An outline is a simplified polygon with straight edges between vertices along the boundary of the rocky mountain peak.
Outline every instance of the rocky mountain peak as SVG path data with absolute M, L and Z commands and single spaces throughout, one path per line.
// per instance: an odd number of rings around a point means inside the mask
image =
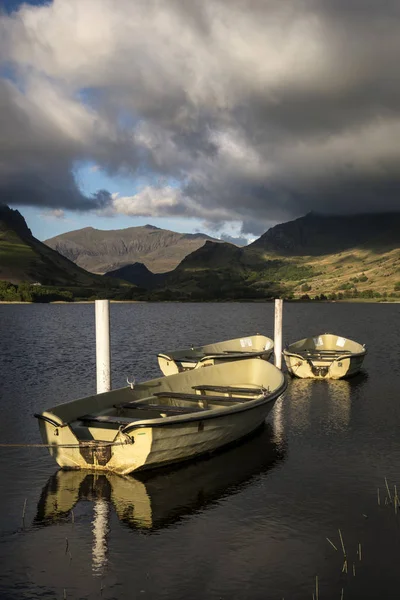
M 9 230 L 13 231 L 22 237 L 32 236 L 32 232 L 28 227 L 24 218 L 18 210 L 12 209 L 6 205 L 0 203 L 0 229 L 4 231 Z

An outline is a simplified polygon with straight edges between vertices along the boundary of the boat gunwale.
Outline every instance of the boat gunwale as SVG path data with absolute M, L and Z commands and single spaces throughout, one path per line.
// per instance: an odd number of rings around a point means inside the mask
M 157 357 L 165 358 L 172 361 L 181 360 L 179 356 L 173 356 L 178 354 L 179 355 L 184 352 L 193 353 L 193 358 L 194 362 L 198 358 L 199 361 L 205 358 L 225 356 L 225 352 L 220 353 L 213 351 L 211 347 L 217 346 L 221 344 L 228 344 L 232 342 L 236 342 L 242 339 L 262 337 L 272 344 L 268 347 L 260 350 L 245 350 L 231 351 L 232 353 L 245 354 L 248 358 L 248 355 L 257 354 L 261 355 L 263 354 L 272 353 L 274 346 L 274 340 L 263 334 L 257 333 L 253 335 L 245 336 L 198 346 L 193 346 L 189 348 L 182 348 L 171 351 L 157 353 Z M 203 357 L 195 357 L 196 352 L 203 352 Z
M 235 351 L 219 353 L 207 354 L 207 353 L 196 361 L 196 358 L 187 357 L 177 358 L 169 358 L 169 360 L 175 360 L 175 362 L 202 362 L 206 360 L 213 359 L 215 358 L 221 360 L 227 359 L 228 360 L 235 358 L 236 359 L 243 359 L 256 358 L 268 354 L 270 355 L 273 351 L 268 349 L 269 350 L 253 351 Z M 158 356 L 164 357 L 167 355 L 159 355 Z
M 283 354 L 286 356 L 291 356 L 302 360 L 308 362 L 312 362 L 316 360 L 323 360 L 332 362 L 344 360 L 350 358 L 361 356 L 365 356 L 367 354 L 367 350 L 365 347 L 364 350 L 359 352 L 353 352 L 349 351 L 349 353 L 338 357 L 329 357 L 329 356 L 317 358 L 312 356 L 303 356 L 286 349 L 283 350 Z
M 308 340 L 326 336 L 341 337 L 348 342 L 358 345 L 362 349 L 358 351 L 353 351 L 349 350 L 347 355 L 341 357 L 331 359 L 331 363 L 337 360 L 351 358 L 361 356 L 365 356 L 367 353 L 367 349 L 366 345 L 346 337 L 330 332 L 326 332 L 324 333 L 320 333 L 306 337 L 286 345 L 286 346 L 282 351 L 283 356 L 292 356 L 307 362 L 313 362 L 313 360 L 320 360 L 311 356 L 307 357 L 290 350 L 295 344 L 299 344 Z M 305 348 L 304 351 L 313 351 L 317 353 L 318 349 L 316 346 L 313 348 Z M 329 357 L 324 357 L 324 360 L 329 360 Z M 322 347 L 320 351 L 324 351 Z

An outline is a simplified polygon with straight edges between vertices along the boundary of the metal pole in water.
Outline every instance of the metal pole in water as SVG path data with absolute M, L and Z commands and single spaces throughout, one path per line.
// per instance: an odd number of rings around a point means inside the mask
M 110 323 L 109 300 L 95 300 L 96 341 L 96 368 L 97 390 L 97 394 L 110 391 L 111 389 L 111 365 L 110 342 Z
M 283 305 L 283 299 L 275 299 L 275 309 L 274 332 L 274 359 L 275 365 L 278 369 L 282 369 L 282 327 Z

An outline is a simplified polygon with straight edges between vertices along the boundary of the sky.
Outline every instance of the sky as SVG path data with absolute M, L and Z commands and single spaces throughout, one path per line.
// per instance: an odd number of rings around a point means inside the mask
M 396 0 L 195 0 L 62 0 L 22 3 L 15 0 L 0 0 L 0 201 L 20 210 L 39 239 L 87 226 L 108 229 L 150 224 L 178 231 L 202 231 L 221 238 L 243 242 L 257 238 L 271 226 L 314 211 L 326 214 L 341 214 L 400 210 L 400 78 L 397 71 L 400 55 L 400 3 Z

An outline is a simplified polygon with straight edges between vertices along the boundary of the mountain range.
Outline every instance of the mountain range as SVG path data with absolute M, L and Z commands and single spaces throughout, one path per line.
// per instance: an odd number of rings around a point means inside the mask
M 202 233 L 184 234 L 161 229 L 151 225 L 115 230 L 101 230 L 89 227 L 65 233 L 46 240 L 44 243 L 81 267 L 91 272 L 103 274 L 137 262 L 141 262 L 154 273 L 168 272 L 173 269 L 182 261 L 185 256 L 201 247 L 208 240 L 218 241 Z
M 311 213 L 293 221 L 275 226 L 247 247 L 238 247 L 226 242 L 214 241 L 201 234 L 177 234 L 150 226 L 105 232 L 89 228 L 56 237 L 69 239 L 67 244 L 58 246 L 70 256 L 64 256 L 35 238 L 20 213 L 0 204 L 0 279 L 17 283 L 24 282 L 82 290 L 79 294 L 72 293 L 74 297 L 81 297 L 84 289 L 87 297 L 93 297 L 100 290 L 101 297 L 152 300 L 205 300 L 266 299 L 278 296 L 289 298 L 310 297 L 330 298 L 389 297 L 400 297 L 400 213 L 390 213 L 343 216 L 327 216 Z M 200 246 L 186 254 L 176 267 L 166 272 L 152 272 L 145 263 L 150 255 L 160 266 L 163 253 L 170 258 L 169 250 L 183 253 L 184 244 Z M 123 262 L 132 254 L 139 259 L 107 272 L 107 276 L 89 273 L 72 261 L 84 256 L 103 268 Z M 71 241 L 71 237 L 77 240 L 84 240 L 86 244 Z M 137 238 L 125 238 L 128 231 Z M 106 255 L 109 247 L 112 256 Z
M 205 299 L 261 298 L 279 296 L 292 297 L 330 295 L 334 297 L 353 297 L 396 296 L 400 290 L 400 213 L 366 214 L 361 215 L 331 216 L 309 213 L 303 217 L 271 228 L 257 240 L 247 247 L 239 248 L 227 243 L 215 244 L 209 240 L 200 248 L 183 259 L 176 269 L 153 279 L 147 269 L 144 281 L 138 264 L 131 268 L 119 269 L 108 275 L 119 277 L 154 290 L 160 289 L 161 297 Z

